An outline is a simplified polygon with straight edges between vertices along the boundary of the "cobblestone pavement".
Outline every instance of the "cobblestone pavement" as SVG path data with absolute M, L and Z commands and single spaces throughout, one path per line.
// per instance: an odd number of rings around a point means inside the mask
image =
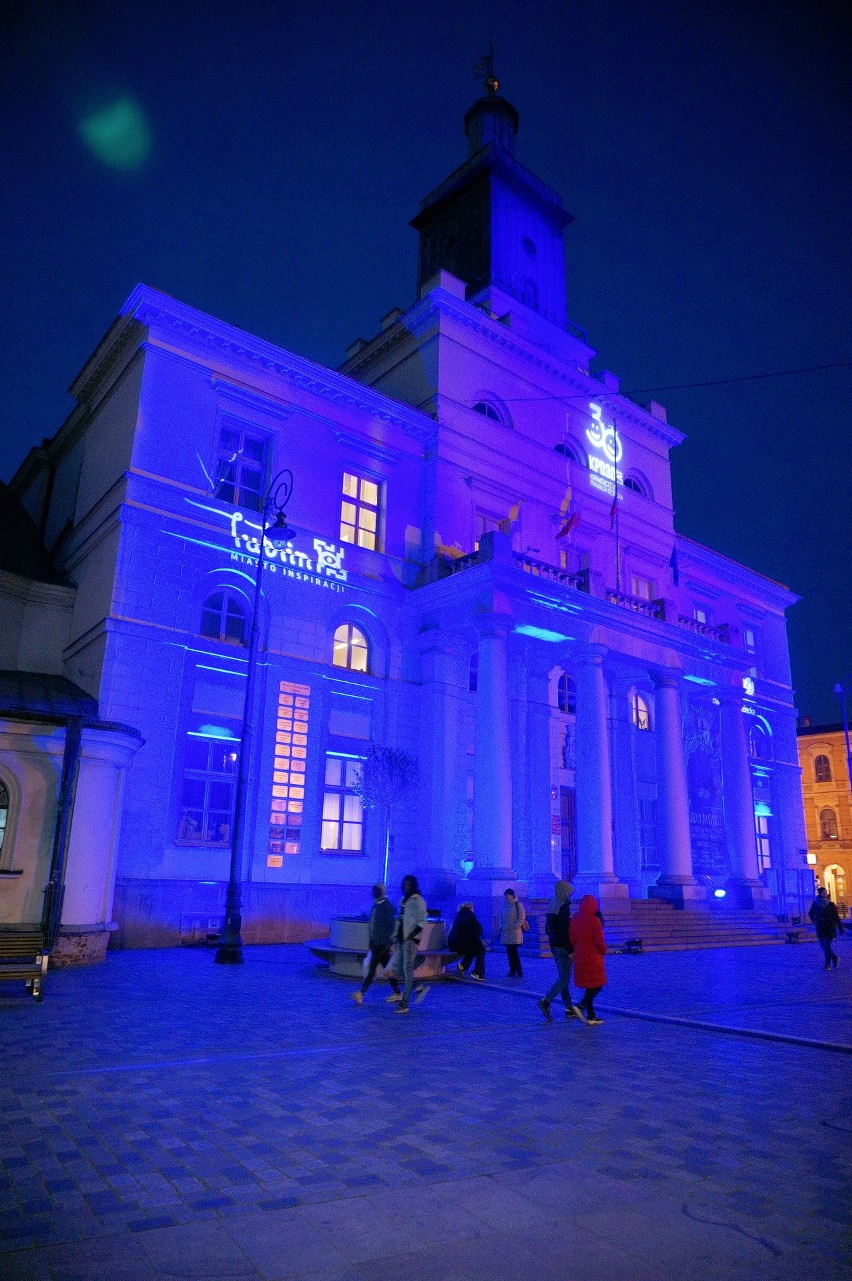
M 377 984 L 359 1010 L 348 998 L 354 984 L 331 977 L 299 947 L 248 948 L 244 967 L 219 967 L 204 950 L 112 953 L 101 968 L 51 973 L 41 1006 L 8 983 L 0 992 L 0 1036 L 4 1076 L 0 1150 L 0 1280 L 5 1281 L 152 1281 L 169 1278 L 329 1281 L 517 1281 L 635 1281 L 721 1279 L 767 1281 L 799 1275 L 831 1280 L 852 1275 L 852 1252 L 843 1238 L 849 1203 L 852 955 L 828 975 L 813 944 L 610 958 L 600 1028 L 543 1019 L 532 999 L 551 982 L 552 963 L 529 960 L 523 983 L 507 984 L 502 955 L 488 956 L 489 983 L 438 983 L 408 1017 L 397 1017 Z

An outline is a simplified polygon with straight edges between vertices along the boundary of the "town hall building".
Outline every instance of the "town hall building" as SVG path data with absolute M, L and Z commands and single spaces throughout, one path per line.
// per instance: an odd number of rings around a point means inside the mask
M 785 613 L 797 598 L 786 588 L 674 531 L 671 456 L 684 438 L 659 403 L 639 404 L 621 392 L 616 374 L 589 372 L 595 352 L 567 315 L 564 234 L 571 219 L 558 196 L 515 157 L 516 110 L 491 90 L 466 113 L 467 159 L 423 200 L 412 224 L 420 239 L 415 301 L 388 313 L 374 337 L 355 341 L 335 372 L 140 284 L 71 387 L 77 406 L 50 442 L 30 452 L 9 487 L 49 553 L 50 574 L 15 565 L 0 572 L 0 592 L 18 611 L 0 633 L 3 675 L 44 673 L 77 703 L 83 753 L 66 860 L 62 932 L 127 946 L 176 944 L 223 916 L 258 558 L 263 556 L 246 849 L 241 868 L 245 941 L 301 940 L 325 931 L 330 915 L 363 909 L 386 858 L 383 818 L 363 806 L 356 783 L 369 744 L 403 751 L 416 761 L 416 781 L 392 813 L 389 882 L 414 871 L 431 906 L 450 914 L 460 898 L 490 908 L 510 885 L 523 896 L 548 896 L 558 876 L 611 905 L 649 896 L 696 908 L 721 891 L 737 906 L 784 912 L 800 888 L 806 848 Z M 4 923 L 34 919 L 54 855 L 67 715 L 44 716 L 36 736 L 18 692 L 17 711 L 0 701 L 0 868 L 16 875 L 0 898 Z M 269 486 L 284 468 L 294 476 L 284 544 L 259 539 Z

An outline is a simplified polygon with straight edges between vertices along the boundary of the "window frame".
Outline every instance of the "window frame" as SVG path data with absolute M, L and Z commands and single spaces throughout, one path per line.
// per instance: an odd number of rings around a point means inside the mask
M 196 730 L 188 730 L 185 735 L 178 805 L 178 821 L 176 843 L 182 847 L 223 849 L 230 847 L 232 839 L 237 776 L 241 738 L 206 734 Z M 203 767 L 189 763 L 189 751 L 199 740 L 206 743 L 208 752 L 207 765 Z M 226 833 L 221 839 L 211 838 L 208 834 L 212 814 L 227 814 Z M 204 786 L 201 806 L 188 804 L 186 798 L 186 783 L 199 783 Z M 233 755 L 232 768 L 215 770 L 212 752 L 217 743 L 219 750 Z M 225 807 L 210 804 L 211 789 L 216 786 L 228 786 L 230 799 Z M 201 821 L 198 829 L 199 835 L 195 836 L 184 830 L 187 814 L 201 811 Z
M 371 645 L 369 637 L 357 623 L 349 621 L 343 621 L 337 625 L 332 636 L 332 666 L 342 670 L 355 672 L 367 675 L 371 674 Z M 356 650 L 364 652 L 364 666 L 354 665 L 352 661 L 353 654 Z M 342 663 L 336 661 L 336 655 L 345 648 L 346 662 Z M 345 640 L 338 639 L 339 635 L 345 628 L 346 636 Z M 361 639 L 362 645 L 355 642 L 355 633 Z
M 826 753 L 821 753 L 814 756 L 813 765 L 814 779 L 815 783 L 828 783 L 833 782 L 833 772 L 830 758 Z
M 261 431 L 231 420 L 224 420 L 220 426 L 217 444 L 215 471 L 216 482 L 214 497 L 232 506 L 260 513 L 263 509 L 270 458 L 272 437 Z M 247 441 L 260 446 L 260 460 L 244 459 Z M 245 485 L 243 481 L 244 470 L 258 476 L 257 488 Z M 227 432 L 237 437 L 236 449 L 233 442 L 224 443 Z M 232 490 L 229 496 L 221 492 L 225 486 Z M 233 480 L 228 479 L 228 473 L 233 468 Z M 248 467 L 249 462 L 257 462 L 257 467 Z
M 570 716 L 576 716 L 576 680 L 568 673 L 562 672 L 557 680 L 556 691 L 556 704 L 558 712 Z
M 832 808 L 827 806 L 820 809 L 818 816 L 819 820 L 820 840 L 825 841 L 829 840 L 833 841 L 839 839 L 839 830 L 837 812 Z M 825 822 L 828 816 L 830 816 L 830 823 Z M 827 826 L 833 828 L 833 831 L 827 830 Z
M 639 732 L 650 732 L 652 727 L 651 709 L 649 700 L 641 690 L 632 690 L 630 706 L 631 714 L 631 725 Z
M 385 480 L 373 474 L 351 468 L 347 465 L 343 470 L 340 489 L 339 539 L 340 543 L 382 553 L 384 549 L 383 515 L 385 503 Z M 366 486 L 375 488 L 375 503 L 363 494 Z M 355 492 L 351 494 L 346 487 L 349 480 L 355 483 Z
M 363 764 L 363 758 L 332 750 L 325 752 L 322 786 L 322 804 L 320 820 L 320 854 L 338 857 L 361 857 L 365 856 L 366 811 L 361 799 L 353 789 L 354 774 Z M 347 829 L 358 828 L 360 842 L 357 847 L 345 847 L 342 842 Z M 342 762 L 341 783 L 329 781 L 329 767 L 333 761 Z M 333 824 L 336 828 L 336 844 L 326 845 L 328 830 Z M 355 804 L 358 817 L 353 819 L 351 807 L 347 818 L 347 801 L 350 797 Z M 335 800 L 339 802 L 336 814 L 332 815 L 330 802 Z
M 221 643 L 243 647 L 247 646 L 250 628 L 249 612 L 245 603 L 239 595 L 226 587 L 215 589 L 202 602 L 198 633 L 206 638 Z M 227 624 L 231 603 L 236 607 L 232 615 L 239 615 L 242 623 L 242 635 L 238 638 L 227 635 Z M 222 603 L 218 608 L 219 627 L 216 633 L 204 629 L 205 614 L 217 612 L 211 604 L 217 597 L 221 597 Z

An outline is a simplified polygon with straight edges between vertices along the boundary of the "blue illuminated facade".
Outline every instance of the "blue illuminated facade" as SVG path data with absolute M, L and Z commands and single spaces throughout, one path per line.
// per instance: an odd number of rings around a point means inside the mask
M 52 441 L 27 459 L 12 486 L 41 527 L 75 599 L 61 657 L 64 675 L 98 700 L 101 718 L 136 728 L 145 741 L 128 767 L 108 897 L 120 945 L 172 944 L 195 935 L 222 916 L 262 498 L 272 475 L 287 466 L 296 478 L 286 517 L 296 532 L 284 549 L 264 548 L 262 628 L 249 850 L 243 873 L 246 941 L 299 940 L 323 931 L 331 913 L 361 909 L 384 861 L 384 831 L 378 815 L 364 812 L 353 786 L 368 742 L 404 749 L 418 759 L 418 785 L 394 815 L 390 882 L 414 870 L 433 904 L 450 911 L 460 894 L 488 908 L 509 884 L 542 896 L 562 874 L 613 905 L 650 894 L 697 906 L 721 886 L 741 905 L 777 908 L 793 891 L 805 848 L 785 612 L 796 598 L 786 589 L 674 532 L 669 453 L 683 439 L 659 404 L 639 405 L 620 393 L 617 377 L 588 371 L 594 352 L 566 315 L 563 233 L 570 220 L 557 196 L 514 158 L 515 112 L 502 98 L 486 97 L 467 113 L 469 159 L 421 205 L 418 300 L 388 314 L 374 339 L 355 342 L 341 371 L 330 371 L 139 285 L 71 389 L 79 405 Z

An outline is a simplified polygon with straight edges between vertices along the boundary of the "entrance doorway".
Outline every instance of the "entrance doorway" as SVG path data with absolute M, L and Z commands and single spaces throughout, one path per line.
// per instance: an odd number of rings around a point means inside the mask
M 823 876 L 824 885 L 831 899 L 839 909 L 846 906 L 845 869 L 835 864 L 826 867 Z
M 577 871 L 577 835 L 576 812 L 576 793 L 574 788 L 560 786 L 561 852 L 562 879 L 573 881 Z

